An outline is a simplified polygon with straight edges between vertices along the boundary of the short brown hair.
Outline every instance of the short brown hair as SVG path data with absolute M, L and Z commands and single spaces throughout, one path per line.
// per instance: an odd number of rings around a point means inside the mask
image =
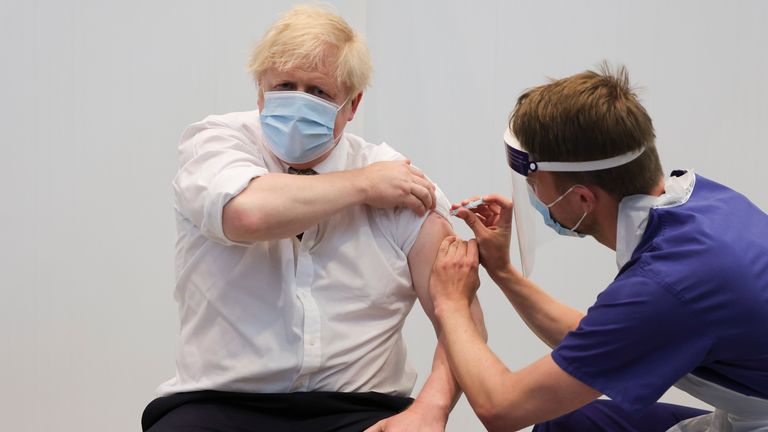
M 655 144 L 655 134 L 650 116 L 640 103 L 634 90 L 630 85 L 627 70 L 622 65 L 614 73 L 604 61 L 599 72 L 588 71 L 527 90 L 519 98 L 510 120 L 510 128 L 524 149 L 531 154 L 533 160 L 558 162 L 595 160 L 613 157 L 641 148 L 646 149 L 638 158 L 624 165 L 604 170 L 585 172 L 552 173 L 560 187 L 566 188 L 575 183 L 598 186 L 618 199 L 635 194 L 648 194 L 658 183 L 663 174 Z

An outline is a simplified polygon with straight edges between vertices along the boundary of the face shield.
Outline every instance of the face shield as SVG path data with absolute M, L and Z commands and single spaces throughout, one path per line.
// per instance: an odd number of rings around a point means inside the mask
M 513 212 L 518 242 L 521 264 L 521 269 L 525 277 L 529 277 L 532 273 L 534 265 L 537 244 L 536 239 L 536 219 L 541 217 L 530 202 L 529 195 L 529 186 L 526 180 L 529 174 L 537 171 L 556 172 L 584 172 L 595 171 L 612 168 L 626 164 L 640 156 L 645 151 L 644 147 L 618 156 L 594 161 L 572 162 L 552 162 L 534 161 L 527 152 L 523 150 L 519 142 L 508 128 L 504 131 L 504 139 L 508 164 L 511 169 L 512 198 L 514 203 Z

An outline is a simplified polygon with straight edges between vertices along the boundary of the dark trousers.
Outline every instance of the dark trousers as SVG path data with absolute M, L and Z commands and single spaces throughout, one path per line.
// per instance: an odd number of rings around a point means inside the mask
M 142 430 L 146 432 L 341 432 L 361 432 L 380 420 L 404 411 L 414 399 L 374 393 L 352 393 L 318 392 L 275 394 L 258 394 L 212 391 L 201 391 L 170 395 L 153 400 L 146 408 L 142 416 Z
M 628 413 L 612 400 L 597 400 L 575 411 L 552 420 L 535 426 L 533 432 L 664 432 L 681 421 L 708 413 L 708 411 L 682 406 L 663 403 L 656 403 L 639 415 Z

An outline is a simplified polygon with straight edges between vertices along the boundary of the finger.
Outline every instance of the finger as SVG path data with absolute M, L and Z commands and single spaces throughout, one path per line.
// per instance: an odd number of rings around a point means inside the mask
M 436 204 L 436 196 L 435 191 L 436 189 L 433 183 L 426 179 L 415 178 L 415 184 L 423 188 L 428 192 L 430 201 L 428 208 L 434 209 Z
M 415 197 L 423 203 L 424 207 L 428 209 L 432 209 L 434 205 L 434 197 L 431 193 L 431 191 L 419 185 L 411 185 L 411 195 Z
M 486 216 L 487 221 L 486 226 L 494 226 L 498 223 L 501 210 L 500 206 L 496 204 L 487 204 L 486 207 L 487 211 L 491 214 Z
M 477 263 L 479 260 L 479 254 L 478 250 L 477 241 L 476 239 L 470 239 L 468 243 L 467 250 L 467 256 L 472 262 Z
M 486 228 L 477 216 L 471 211 L 464 208 L 460 208 L 456 216 L 462 219 L 468 226 L 472 230 L 476 237 L 481 237 L 484 233 Z
M 465 257 L 467 253 L 467 242 L 463 240 L 457 241 L 457 244 L 458 242 L 456 254 L 460 257 Z
M 512 200 L 502 195 L 498 194 L 492 194 L 483 196 L 484 203 L 488 205 L 496 205 L 502 208 L 511 208 L 513 204 Z
M 482 222 L 484 226 L 488 227 L 489 226 L 485 216 L 481 215 L 483 214 L 475 213 L 475 216 Z
M 425 215 L 428 209 L 421 200 L 413 195 L 408 195 L 405 199 L 402 205 L 408 208 L 414 212 L 418 215 L 421 216 Z
M 422 170 L 415 166 L 411 165 L 408 166 L 408 167 L 411 173 L 416 176 L 423 178 L 425 178 L 425 175 Z
M 419 177 L 418 175 L 411 180 L 414 182 L 434 192 L 436 190 L 436 186 L 429 179 L 424 176 Z
M 482 197 L 480 196 L 473 196 L 473 197 L 462 200 L 461 205 L 464 206 L 474 201 L 476 201 L 482 199 Z
M 513 201 L 501 195 L 497 194 L 493 194 L 484 196 L 484 200 L 486 204 L 497 205 L 499 208 L 499 217 L 498 224 L 505 226 L 510 225 L 512 221 L 513 207 Z
M 485 218 L 488 219 L 494 216 L 494 212 L 492 210 L 489 206 L 483 205 L 477 207 L 474 211 L 476 214 L 481 215 Z
M 447 257 L 451 258 L 455 256 L 459 245 L 460 241 L 458 238 L 454 237 L 454 241 L 450 242 L 449 248 L 446 254 Z
M 439 251 L 441 255 L 445 255 L 449 249 L 450 245 L 456 240 L 456 236 L 447 236 L 442 242 L 439 248 Z
M 497 214 L 493 214 L 492 216 L 488 217 L 484 223 L 486 227 L 491 227 L 496 226 L 499 220 L 499 215 Z
M 489 228 L 494 227 L 498 223 L 499 215 L 496 213 L 490 211 L 486 211 L 481 213 L 475 213 L 482 218 L 481 219 L 484 225 Z

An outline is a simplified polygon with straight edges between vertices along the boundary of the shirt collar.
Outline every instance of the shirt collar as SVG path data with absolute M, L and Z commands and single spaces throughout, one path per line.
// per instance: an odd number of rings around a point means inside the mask
M 345 170 L 346 166 L 349 145 L 346 136 L 343 132 L 338 142 L 331 151 L 330 155 L 324 160 L 318 164 L 312 167 L 317 173 L 322 174 Z
M 658 197 L 649 195 L 634 195 L 626 197 L 619 203 L 618 213 L 616 247 L 616 261 L 620 270 L 630 259 L 635 249 L 639 243 L 645 231 L 651 208 L 661 208 L 678 206 L 687 202 L 695 186 L 695 173 L 691 170 L 687 170 L 682 175 L 676 176 L 677 172 L 666 179 L 664 187 L 665 192 Z

